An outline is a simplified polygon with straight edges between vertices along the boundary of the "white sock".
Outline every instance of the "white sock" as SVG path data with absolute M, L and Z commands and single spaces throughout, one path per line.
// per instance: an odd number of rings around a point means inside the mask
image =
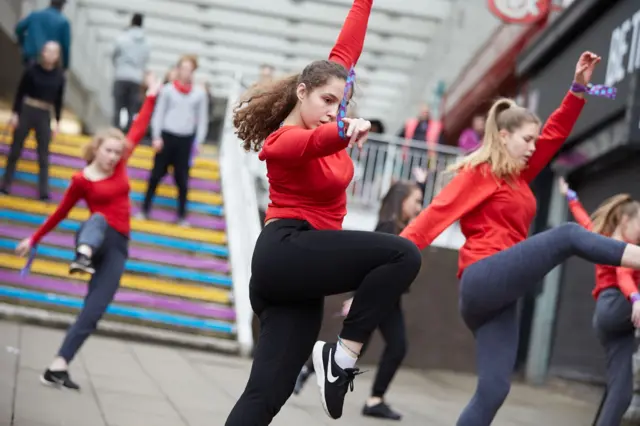
M 345 369 L 350 368 L 354 368 L 357 360 L 353 355 L 338 342 L 336 345 L 336 349 L 334 357 L 336 363 L 340 368 Z
M 65 371 L 68 369 L 68 365 L 66 361 L 61 357 L 56 357 L 52 362 L 50 366 L 49 365 L 49 370 L 54 371 Z

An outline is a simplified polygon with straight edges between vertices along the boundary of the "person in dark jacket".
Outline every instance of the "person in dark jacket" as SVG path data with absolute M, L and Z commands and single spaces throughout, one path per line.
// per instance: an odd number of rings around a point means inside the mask
M 393 410 L 384 400 L 384 396 L 393 378 L 401 365 L 407 350 L 406 327 L 400 301 L 385 320 L 378 327 L 386 343 L 385 349 L 380 360 L 371 395 L 366 402 L 362 410 L 363 416 L 394 420 L 401 420 L 402 416 Z M 419 187 L 414 184 L 405 182 L 396 182 L 391 187 L 383 199 L 379 214 L 378 223 L 374 231 L 398 235 L 411 220 L 416 217 L 421 210 L 423 194 Z M 311 358 L 305 365 L 300 372 L 293 392 L 298 395 L 309 376 L 315 372 Z M 344 302 L 342 316 L 347 316 L 353 297 Z M 362 348 L 361 357 L 368 345 L 368 341 Z
M 60 45 L 62 53 L 62 65 L 64 69 L 68 69 L 70 61 L 70 51 L 71 33 L 70 24 L 67 18 L 63 15 L 62 10 L 67 0 L 51 0 L 50 7 L 33 12 L 17 23 L 15 30 L 15 34 L 23 54 L 23 61 L 25 65 L 31 64 L 38 61 L 38 58 L 45 44 L 49 41 L 55 41 Z

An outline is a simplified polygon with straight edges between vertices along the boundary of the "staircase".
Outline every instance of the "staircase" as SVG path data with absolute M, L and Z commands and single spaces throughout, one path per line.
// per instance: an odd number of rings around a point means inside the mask
M 190 229 L 175 225 L 176 189 L 170 176 L 166 177 L 158 188 L 151 217 L 144 221 L 132 218 L 129 257 L 118 293 L 100 325 L 101 329 L 157 340 L 233 352 L 239 351 L 236 333 L 236 314 L 234 306 L 218 160 L 197 157 L 191 170 L 190 188 L 188 205 Z M 89 276 L 68 275 L 68 264 L 74 255 L 74 233 L 90 214 L 83 201 L 73 209 L 65 220 L 41 242 L 30 274 L 23 277 L 19 274 L 26 261 L 13 253 L 17 243 L 31 234 L 55 208 L 74 173 L 86 165 L 80 156 L 81 147 L 90 140 L 83 136 L 59 135 L 50 145 L 50 203 L 38 201 L 36 185 L 38 169 L 35 140 L 30 137 L 21 156 L 10 195 L 0 198 L 0 313 L 69 324 L 81 307 Z M 154 155 L 150 147 L 139 146 L 129 160 L 128 169 L 131 185 L 132 215 L 136 214 L 143 199 Z M 0 173 L 4 173 L 11 137 L 7 129 L 0 127 Z

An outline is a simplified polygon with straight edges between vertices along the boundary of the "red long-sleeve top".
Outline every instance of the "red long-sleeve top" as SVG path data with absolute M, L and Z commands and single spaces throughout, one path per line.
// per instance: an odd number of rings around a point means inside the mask
M 331 122 L 312 129 L 307 129 L 294 126 L 283 126 L 267 138 L 259 155 L 260 160 L 266 161 L 270 190 L 270 203 L 267 209 L 265 221 L 275 218 L 286 218 L 306 220 L 316 229 L 341 229 L 347 203 L 346 189 L 353 177 L 354 169 L 353 163 L 346 151 L 348 140 L 339 136 L 337 123 Z M 362 50 L 373 0 L 355 0 L 345 22 L 339 36 L 329 56 L 329 60 L 340 64 L 349 69 L 356 64 Z
M 148 95 L 136 119 L 133 123 L 127 135 L 127 140 L 132 143 L 127 149 L 120 161 L 115 167 L 113 174 L 108 178 L 97 181 L 88 180 L 81 169 L 72 176 L 70 184 L 56 209 L 31 237 L 31 244 L 36 245 L 45 235 L 56 227 L 62 220 L 66 218 L 69 212 L 80 199 L 84 199 L 91 213 L 99 213 L 105 216 L 107 223 L 118 232 L 128 237 L 130 232 L 130 201 L 129 197 L 130 187 L 127 171 L 127 161 L 135 148 L 143 138 L 145 134 L 154 109 L 156 97 Z
M 569 135 L 585 103 L 584 99 L 568 93 L 564 98 L 559 108 L 555 110 L 546 122 L 536 145 L 536 151 L 530 159 L 527 168 L 509 182 L 499 179 L 491 173 L 489 163 L 460 171 L 451 181 L 400 235 L 414 242 L 421 250 L 431 244 L 434 239 L 458 219 L 466 240 L 459 253 L 459 265 L 458 278 L 462 275 L 465 268 L 477 261 L 513 246 L 527 238 L 530 225 L 536 212 L 536 200 L 530 188 L 529 184 L 550 161 Z
M 600 293 L 604 290 L 608 288 L 618 287 L 627 299 L 634 293 L 638 292 L 638 287 L 637 283 L 640 282 L 640 272 L 627 267 L 616 267 L 608 265 L 596 265 L 596 281 L 595 286 L 592 292 L 593 297 L 597 299 Z M 569 201 L 569 208 L 577 223 L 587 229 L 592 230 L 593 224 L 588 214 L 578 199 Z

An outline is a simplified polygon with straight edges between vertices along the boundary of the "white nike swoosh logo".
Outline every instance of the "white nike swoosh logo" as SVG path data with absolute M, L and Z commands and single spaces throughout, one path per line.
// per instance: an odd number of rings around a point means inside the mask
M 328 360 L 327 379 L 330 383 L 333 383 L 337 381 L 338 379 L 338 377 L 333 375 L 332 370 L 331 353 L 332 349 L 330 349 Z

